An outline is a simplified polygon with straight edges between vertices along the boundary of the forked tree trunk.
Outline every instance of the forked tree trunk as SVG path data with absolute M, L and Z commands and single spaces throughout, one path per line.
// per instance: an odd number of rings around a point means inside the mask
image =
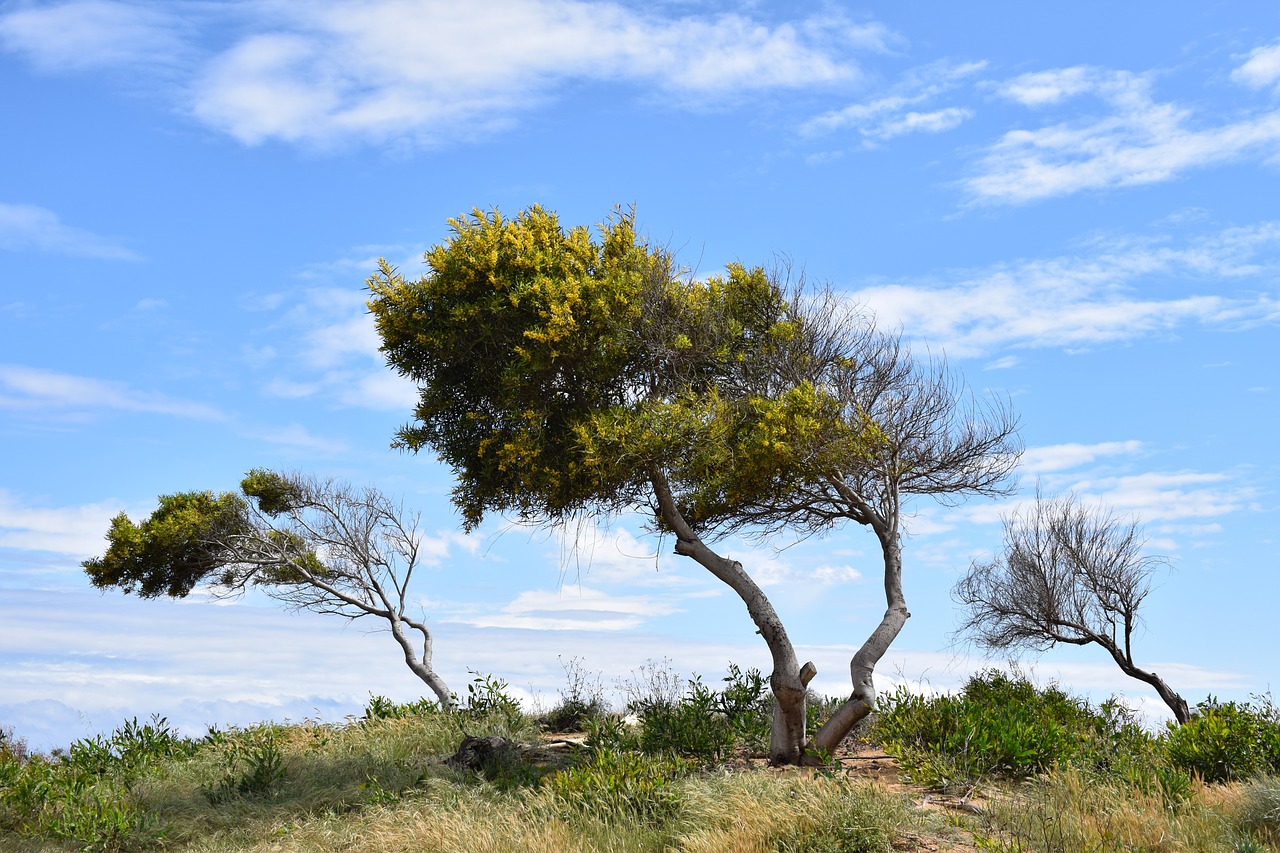
M 901 546 L 895 529 L 875 530 L 881 542 L 884 559 L 887 609 L 880 623 L 853 657 L 850 666 L 853 690 L 850 697 L 820 728 L 813 738 L 813 745 L 819 752 L 832 753 L 853 727 L 874 709 L 876 694 L 873 677 L 875 667 L 899 633 L 910 615 L 906 607 L 902 587 Z
M 389 620 L 393 637 L 402 648 L 407 666 L 417 676 L 434 692 L 443 710 L 455 710 L 456 702 L 446 683 L 432 668 L 432 638 L 426 626 L 420 622 L 403 617 L 391 616 Z M 420 632 L 423 637 L 423 650 L 420 658 L 411 639 L 403 629 L 406 624 Z
M 719 555 L 707 546 L 679 512 L 665 476 L 655 470 L 650 475 L 662 520 L 676 536 L 675 552 L 693 559 L 730 587 L 742 600 L 771 654 L 773 666 L 769 684 L 776 699 L 769 754 L 770 763 L 774 766 L 804 764 L 806 741 L 806 716 L 805 701 L 808 682 L 817 671 L 810 661 L 801 668 L 781 620 L 764 593 L 738 562 Z

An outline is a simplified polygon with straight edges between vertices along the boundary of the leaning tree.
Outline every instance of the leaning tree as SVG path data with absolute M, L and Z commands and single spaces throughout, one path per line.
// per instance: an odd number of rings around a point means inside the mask
M 413 421 L 398 432 L 397 444 L 414 451 L 431 447 L 458 476 L 453 498 L 470 529 L 492 512 L 512 512 L 529 521 L 557 523 L 579 515 L 648 509 L 658 530 L 673 535 L 677 553 L 694 559 L 738 594 L 772 655 L 771 686 L 777 703 L 769 756 L 776 765 L 806 760 L 805 692 L 816 668 L 799 662 L 782 621 L 748 570 L 712 548 L 717 538 L 733 532 L 814 534 L 851 520 L 872 528 L 884 551 L 887 615 L 852 661 L 854 691 L 849 701 L 817 734 L 811 746 L 828 751 L 873 707 L 872 671 L 908 617 L 901 589 L 901 501 L 920 494 L 949 499 L 1001 491 L 1019 452 L 1013 418 L 1004 406 L 974 403 L 941 365 L 915 362 L 897 336 L 878 333 L 866 317 L 832 294 L 785 286 L 762 270 L 730 264 L 725 274 L 700 281 L 678 271 L 670 254 L 637 238 L 633 213 L 620 213 L 599 227 L 599 241 L 584 226 L 565 231 L 552 213 L 535 206 L 511 219 L 481 212 L 451 221 L 452 236 L 426 253 L 427 274 L 410 282 L 384 261 L 369 282 L 372 309 L 389 363 L 421 389 Z
M 433 670 L 433 638 L 425 622 L 411 615 L 411 582 L 423 556 L 420 517 L 374 488 L 358 490 L 343 482 L 256 469 L 242 479 L 241 494 L 200 491 L 160 496 L 158 509 L 138 525 L 122 512 L 111 521 L 106 555 L 82 563 L 93 584 L 102 589 L 114 587 L 151 599 L 163 595 L 182 599 L 199 585 L 221 596 L 237 595 L 252 587 L 293 608 L 338 615 L 353 620 L 371 616 L 383 621 L 402 651 L 408 668 L 434 692 L 443 708 L 452 708 L 456 703 L 444 680 Z
M 1104 508 L 1087 506 L 1074 496 L 1050 500 L 1038 494 L 1029 509 L 1006 518 L 1003 550 L 991 561 L 974 561 L 952 592 L 965 613 L 957 633 L 988 649 L 1012 652 L 1044 652 L 1058 644 L 1101 646 L 1125 674 L 1153 687 L 1181 725 L 1191 717 L 1187 702 L 1154 672 L 1137 667 L 1132 651 L 1133 634 L 1140 624 L 1140 610 L 1151 589 L 1151 575 L 1165 561 L 1143 552 L 1144 540 L 1136 522 L 1123 520 Z

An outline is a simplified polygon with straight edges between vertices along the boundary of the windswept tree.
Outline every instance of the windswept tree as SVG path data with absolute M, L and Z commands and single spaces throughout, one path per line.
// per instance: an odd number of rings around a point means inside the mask
M 1079 646 L 1096 645 L 1105 650 L 1125 674 L 1153 687 L 1181 724 L 1189 721 L 1189 704 L 1158 675 L 1135 665 L 1132 646 L 1133 635 L 1141 622 L 1140 610 L 1151 589 L 1152 573 L 1166 561 L 1143 552 L 1144 540 L 1136 522 L 1122 520 L 1106 509 L 1085 506 L 1074 496 L 1050 500 L 1039 495 L 1029 510 L 1005 519 L 1003 551 L 992 561 L 975 561 L 952 593 L 966 611 L 958 633 L 984 648 L 1014 653 L 1026 652 L 1043 653 L 1060 643 Z
M 421 389 L 413 421 L 399 431 L 397 444 L 415 451 L 431 447 L 458 476 L 453 498 L 470 529 L 492 512 L 511 512 L 533 522 L 560 523 L 583 515 L 649 510 L 659 531 L 673 535 L 677 553 L 694 559 L 738 594 L 773 657 L 770 681 L 777 705 L 769 757 L 776 764 L 802 763 L 808 746 L 830 750 L 873 705 L 872 671 L 908 616 L 901 592 L 901 501 L 920 494 L 950 499 L 999 492 L 1018 455 L 1014 420 L 1005 407 L 972 403 L 942 367 L 914 363 L 897 337 L 876 332 L 869 320 L 832 294 L 787 287 L 761 269 L 734 265 L 702 282 L 680 272 L 669 254 L 636 237 L 633 213 L 621 213 L 599 227 L 599 241 L 584 226 L 564 231 L 555 215 L 536 206 L 508 220 L 496 212 L 451 220 L 452 236 L 426 253 L 427 273 L 412 282 L 384 262 L 370 281 L 371 304 L 389 363 Z M 811 535 L 851 520 L 872 527 L 885 553 L 887 610 L 884 620 L 854 659 L 851 701 L 807 744 L 804 702 L 813 664 L 801 664 L 774 606 L 742 564 L 713 550 L 715 540 L 729 533 Z
M 373 488 L 358 490 L 343 482 L 254 469 L 241 482 L 241 493 L 187 492 L 159 497 L 159 507 L 139 525 L 122 512 L 111 521 L 106 555 L 82 563 L 93 584 L 101 589 L 115 587 L 145 598 L 186 596 L 199 585 L 221 596 L 233 596 L 253 587 L 292 608 L 338 615 L 351 620 L 372 617 L 383 621 L 402 651 L 408 668 L 432 690 L 444 708 L 456 704 L 444 680 L 433 669 L 433 638 L 425 622 L 411 615 L 411 582 L 424 554 L 419 516 Z

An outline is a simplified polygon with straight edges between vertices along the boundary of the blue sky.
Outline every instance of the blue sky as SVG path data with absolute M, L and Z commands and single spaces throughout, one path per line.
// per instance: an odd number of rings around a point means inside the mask
M 1277 369 L 1280 353 L 1280 7 L 1272 2 L 1055 4 L 580 2 L 565 0 L 137 3 L 90 1 L 0 4 L 0 666 L 0 721 L 46 748 L 158 711 L 196 734 L 206 725 L 356 713 L 371 692 L 407 699 L 422 693 L 388 636 L 328 617 L 283 612 L 267 600 L 151 602 L 91 589 L 78 562 L 101 551 L 108 519 L 121 509 L 142 517 L 162 492 L 232 488 L 249 467 L 280 467 L 376 485 L 423 511 L 435 558 L 417 593 L 437 633 L 436 666 L 459 692 L 473 670 L 494 673 L 547 705 L 563 684 L 561 660 L 578 656 L 610 684 L 654 658 L 716 679 L 730 662 L 767 667 L 768 657 L 733 595 L 628 518 L 572 531 L 527 531 L 497 520 L 465 538 L 447 500 L 451 474 L 427 455 L 406 456 L 388 446 L 415 393 L 383 365 L 361 290 L 379 255 L 413 273 L 425 248 L 446 237 L 446 219 L 473 209 L 548 206 L 570 224 L 600 222 L 616 204 L 636 205 L 641 228 L 701 272 L 784 259 L 860 301 L 925 352 L 943 354 L 977 392 L 1007 395 L 1021 416 L 1026 451 L 1019 497 L 952 508 L 915 504 L 904 555 L 911 620 L 880 668 L 879 682 L 954 687 L 982 660 L 950 645 L 956 614 L 948 592 L 961 569 L 999 544 L 1001 518 L 1036 486 L 1107 503 L 1144 521 L 1151 551 L 1172 559 L 1149 603 L 1136 654 L 1194 703 L 1209 694 L 1240 699 L 1277 686 Z M 780 551 L 722 543 L 765 583 L 801 652 L 819 664 L 818 689 L 846 693 L 848 659 L 884 611 L 874 539 L 850 529 Z M 1098 698 L 1120 690 L 1158 719 L 1160 703 L 1092 650 L 1054 650 L 1035 664 L 1036 675 Z

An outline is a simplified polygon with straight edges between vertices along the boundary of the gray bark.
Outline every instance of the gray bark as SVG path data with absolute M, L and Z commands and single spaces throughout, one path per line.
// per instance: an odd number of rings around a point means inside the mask
M 800 666 L 782 621 L 764 593 L 738 562 L 720 555 L 707 546 L 679 511 L 665 475 L 655 470 L 650 475 L 662 522 L 676 535 L 675 552 L 694 560 L 731 588 L 743 602 L 771 654 L 773 666 L 770 683 L 775 699 L 775 713 L 769 753 L 771 765 L 795 765 L 803 762 L 805 754 L 805 703 L 807 684 L 817 670 L 811 662 Z
M 853 689 L 849 698 L 820 728 L 813 738 L 813 745 L 820 751 L 831 753 L 856 725 L 874 709 L 876 694 L 873 681 L 874 669 L 898 635 L 909 616 L 902 588 L 901 548 L 896 531 L 881 533 L 885 572 L 884 583 L 888 607 L 881 621 L 851 660 L 850 670 Z

